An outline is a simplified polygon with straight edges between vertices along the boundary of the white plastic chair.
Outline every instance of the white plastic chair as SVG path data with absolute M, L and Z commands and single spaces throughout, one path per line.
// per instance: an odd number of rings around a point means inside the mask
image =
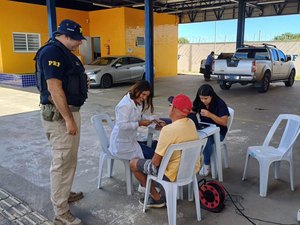
M 112 155 L 111 154 L 108 149 L 109 145 L 109 138 L 104 128 L 103 123 L 106 121 L 111 129 L 113 129 L 114 125 L 109 115 L 105 114 L 101 114 L 99 115 L 95 115 L 91 117 L 91 122 L 96 130 L 97 133 L 100 141 L 99 162 L 98 183 L 98 189 L 100 189 L 104 163 L 106 159 L 107 165 L 107 171 L 108 177 L 111 177 L 112 175 L 114 160 L 119 160 L 123 162 L 125 167 L 125 171 L 127 190 L 127 195 L 131 195 L 132 193 L 132 173 L 130 169 L 129 160 L 121 159 L 118 158 Z
M 247 170 L 248 162 L 251 157 L 257 159 L 259 163 L 260 179 L 260 196 L 266 197 L 267 191 L 269 169 L 270 165 L 274 164 L 275 173 L 274 174 L 275 179 L 279 179 L 278 178 L 280 167 L 280 161 L 284 160 L 288 161 L 290 166 L 289 170 L 290 174 L 290 180 L 291 190 L 294 191 L 293 164 L 293 159 L 292 152 L 294 143 L 298 136 L 300 131 L 300 116 L 288 114 L 280 114 L 272 126 L 262 146 L 252 146 L 248 147 L 246 157 L 245 165 L 242 180 L 246 179 Z M 270 146 L 270 143 L 275 133 L 278 129 L 280 124 L 286 120 L 286 124 L 278 147 Z
M 229 115 L 230 113 L 227 124 L 227 129 L 228 129 L 226 134 L 223 140 L 223 141 L 220 142 L 220 145 L 221 149 L 224 149 L 224 167 L 227 168 L 229 167 L 228 160 L 228 151 L 226 142 L 226 138 L 231 128 L 234 117 L 234 110 L 232 108 L 228 107 Z M 213 145 L 213 150 L 211 156 L 211 167 L 212 169 L 216 169 L 216 154 L 215 145 Z M 212 170 L 212 174 L 214 174 L 213 172 Z
M 170 225 L 176 225 L 176 217 L 177 199 L 178 187 L 180 187 L 192 183 L 195 200 L 196 207 L 197 219 L 199 222 L 201 219 L 201 213 L 199 195 L 199 190 L 196 176 L 195 171 L 196 162 L 200 155 L 201 151 L 203 147 L 206 143 L 207 139 L 199 140 L 170 145 L 167 150 L 161 162 L 157 176 L 149 175 L 147 177 L 144 206 L 143 207 L 143 212 L 147 211 L 146 210 L 149 194 L 152 180 L 156 181 L 162 185 L 165 191 L 166 195 L 166 200 L 168 215 L 168 220 Z M 163 179 L 167 165 L 168 165 L 170 158 L 174 151 L 181 151 L 181 158 L 178 172 L 177 176 L 176 181 L 172 182 L 167 181 Z

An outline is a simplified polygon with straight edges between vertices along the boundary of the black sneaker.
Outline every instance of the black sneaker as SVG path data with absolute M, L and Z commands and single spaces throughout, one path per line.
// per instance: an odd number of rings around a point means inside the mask
M 152 208 L 161 208 L 165 206 L 166 205 L 165 201 L 162 197 L 158 200 L 155 200 L 150 196 L 148 200 L 147 207 Z M 143 206 L 144 202 L 144 198 L 142 198 L 139 200 L 140 204 L 142 204 Z

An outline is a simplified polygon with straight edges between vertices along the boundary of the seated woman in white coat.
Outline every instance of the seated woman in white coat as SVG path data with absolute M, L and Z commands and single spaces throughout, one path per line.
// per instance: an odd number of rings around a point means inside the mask
M 121 100 L 117 105 L 115 109 L 115 125 L 113 129 L 110 137 L 110 141 L 109 150 L 111 154 L 120 158 L 129 160 L 136 157 L 141 158 L 151 159 L 154 154 L 155 146 L 150 147 L 137 141 L 137 131 L 139 126 L 148 126 L 153 122 L 154 118 L 149 115 L 147 116 L 145 112 L 149 110 L 152 114 L 154 109 L 152 99 L 153 95 L 152 88 L 149 82 L 143 80 L 137 82 L 130 88 L 128 92 Z

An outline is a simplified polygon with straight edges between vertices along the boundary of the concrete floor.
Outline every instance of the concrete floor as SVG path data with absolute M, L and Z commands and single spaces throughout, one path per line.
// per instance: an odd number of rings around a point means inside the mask
M 257 93 L 253 86 L 233 85 L 230 91 L 221 91 L 216 81 L 209 81 L 215 90 L 235 112 L 233 125 L 228 137 L 229 161 L 230 168 L 223 170 L 224 180 L 223 184 L 228 191 L 239 208 L 248 216 L 259 220 L 253 219 L 254 224 L 270 224 L 260 220 L 272 221 L 278 224 L 297 224 L 296 214 L 300 206 L 300 173 L 296 173 L 300 167 L 300 143 L 298 139 L 294 147 L 295 191 L 290 190 L 288 163 L 282 163 L 281 180 L 274 180 L 272 170 L 269 179 L 268 194 L 266 198 L 260 198 L 259 193 L 258 163 L 254 160 L 250 161 L 247 181 L 241 181 L 247 147 L 251 145 L 258 145 L 262 143 L 270 127 L 279 114 L 285 113 L 300 114 L 300 82 L 296 81 L 292 88 L 286 88 L 283 83 L 272 84 L 268 93 L 262 94 Z M 0 133 L 0 188 L 8 191 L 47 218 L 51 220 L 54 215 L 49 197 L 50 193 L 49 186 L 50 148 L 42 129 L 38 108 L 38 96 L 35 88 L 14 88 L 6 86 L 0 86 L 0 122 L 1 126 Z M 103 178 L 102 190 L 96 189 L 98 165 L 98 141 L 90 120 L 92 115 L 105 112 L 114 117 L 114 107 L 126 92 L 131 84 L 117 85 L 110 89 L 90 89 L 89 98 L 81 110 L 82 120 L 82 127 L 80 149 L 78 160 L 78 166 L 73 187 L 75 191 L 81 190 L 85 193 L 85 198 L 71 206 L 71 210 L 88 225 L 126 225 L 132 224 L 141 225 L 145 224 L 160 225 L 168 224 L 166 208 L 148 210 L 146 214 L 142 212 L 142 206 L 138 203 L 138 199 L 144 196 L 135 190 L 132 196 L 127 196 L 123 165 L 116 161 L 114 178 Z M 154 114 L 158 117 L 167 117 L 168 107 L 167 97 L 182 92 L 188 95 L 193 99 L 199 86 L 204 83 L 202 76 L 179 76 L 171 78 L 158 78 L 155 82 Z M 217 214 L 202 210 L 202 221 L 197 223 L 194 202 L 189 202 L 185 199 L 178 201 L 177 216 L 177 225 L 189 224 L 224 225 L 231 225 L 252 224 L 247 220 L 238 214 L 232 202 L 227 197 L 225 210 Z M 1 216 L 0 209 L 0 224 L 14 224 Z M 137 181 L 134 179 L 134 187 L 137 188 Z

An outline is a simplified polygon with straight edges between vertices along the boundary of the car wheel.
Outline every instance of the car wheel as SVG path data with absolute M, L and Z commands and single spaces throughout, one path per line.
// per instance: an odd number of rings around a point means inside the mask
M 111 75 L 107 74 L 105 74 L 101 79 L 101 87 L 104 88 L 110 88 L 112 85 L 113 84 Z
M 268 91 L 270 84 L 270 78 L 271 76 L 269 72 L 267 72 L 264 74 L 263 81 L 262 79 L 261 84 L 257 89 L 259 93 L 264 93 Z
M 224 82 L 220 83 L 220 88 L 223 90 L 229 90 L 230 89 L 232 84 L 228 82 Z
M 286 87 L 290 87 L 293 86 L 295 78 L 295 70 L 292 70 L 290 73 L 290 74 L 288 79 L 289 80 L 284 82 Z

